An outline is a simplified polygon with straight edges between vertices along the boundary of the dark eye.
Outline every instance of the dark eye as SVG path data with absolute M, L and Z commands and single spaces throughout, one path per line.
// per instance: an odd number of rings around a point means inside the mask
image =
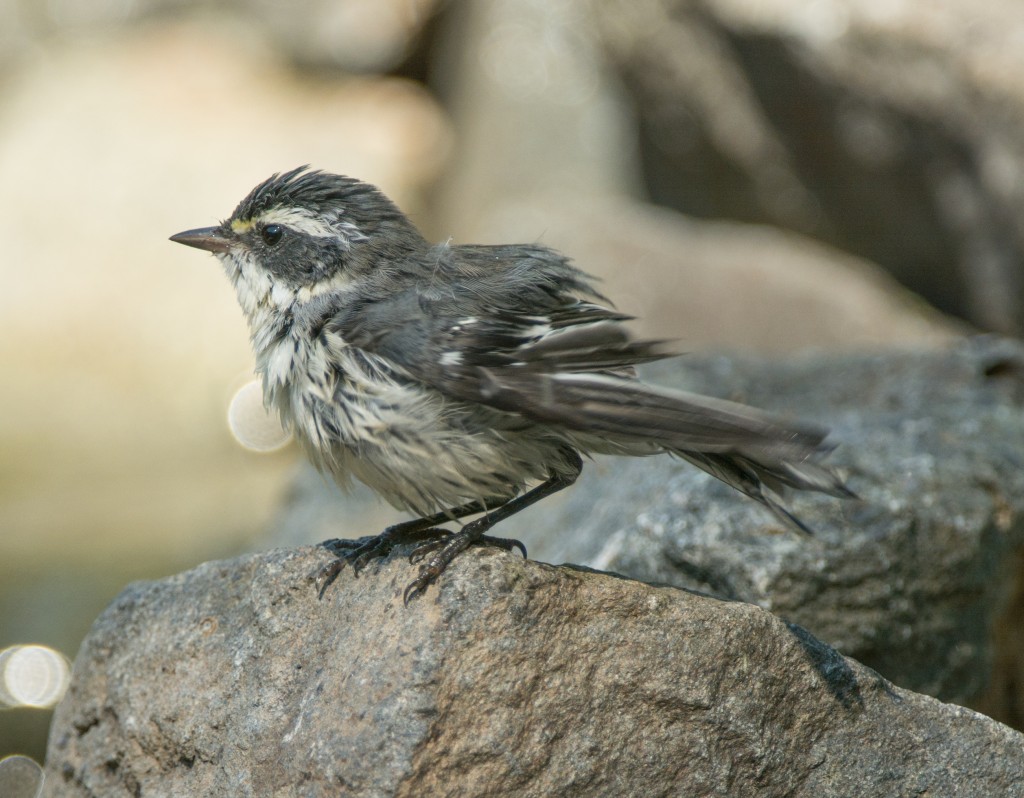
M 283 226 L 276 224 L 270 224 L 263 227 L 260 233 L 263 240 L 268 246 L 274 246 L 279 242 L 283 234 Z

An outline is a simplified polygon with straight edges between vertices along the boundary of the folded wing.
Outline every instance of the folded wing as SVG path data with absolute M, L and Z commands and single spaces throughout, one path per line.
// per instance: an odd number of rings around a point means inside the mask
M 571 433 L 574 441 L 608 441 L 626 451 L 635 443 L 638 451 L 674 453 L 770 508 L 776 515 L 806 532 L 806 527 L 785 508 L 781 496 L 787 488 L 817 491 L 836 496 L 852 496 L 840 478 L 819 460 L 832 448 L 825 443 L 826 428 L 795 422 L 735 402 L 649 386 L 635 379 L 634 366 L 674 355 L 665 341 L 637 340 L 623 323 L 630 318 L 600 304 L 565 296 L 540 313 L 485 306 L 472 313 L 414 293 L 388 300 L 389 307 L 366 308 L 337 321 L 345 341 L 381 355 L 419 381 L 462 401 L 480 403 Z

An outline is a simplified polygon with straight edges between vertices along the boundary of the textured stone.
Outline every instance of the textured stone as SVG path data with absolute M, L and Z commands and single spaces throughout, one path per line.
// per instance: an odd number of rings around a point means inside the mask
M 773 364 L 697 358 L 650 372 L 652 381 L 762 404 L 831 426 L 838 448 L 830 457 L 862 500 L 843 501 L 807 494 L 793 496 L 791 506 L 817 533 L 813 540 L 784 529 L 767 512 L 687 465 L 662 458 L 598 463 L 565 498 L 557 510 L 504 523 L 503 534 L 522 534 L 532 556 L 557 561 L 568 559 L 640 578 L 708 591 L 716 595 L 757 603 L 800 625 L 903 686 L 956 702 L 978 700 L 993 677 L 993 659 L 1007 676 L 1020 669 L 1019 651 L 1008 661 L 994 631 L 1021 576 L 1017 555 L 1024 541 L 1024 387 L 1024 347 L 1008 341 L 977 339 L 942 352 L 895 354 Z M 989 710 L 1016 723 L 1022 721 L 987 703 Z
M 321 549 L 300 549 L 210 563 L 174 578 L 130 586 L 97 621 L 76 660 L 72 688 L 55 715 L 48 756 L 46 796 L 188 795 L 520 796 L 687 795 L 718 796 L 1017 796 L 1024 774 L 1024 737 L 984 716 L 894 687 L 876 674 L 758 607 L 582 570 L 522 561 L 513 554 L 476 548 L 460 558 L 428 594 L 404 608 L 399 595 L 414 570 L 398 555 L 356 578 L 345 573 L 319 602 L 308 577 L 329 556 Z
M 811 494 L 793 495 L 791 506 L 817 533 L 811 540 L 783 527 L 769 512 L 689 465 L 664 457 L 644 459 L 600 458 L 587 464 L 577 485 L 501 523 L 500 534 L 523 539 L 532 558 L 553 562 L 573 562 L 758 604 L 800 625 L 902 686 L 952 701 L 974 703 L 1015 726 L 1024 723 L 1018 674 L 1024 662 L 1011 595 L 1023 589 L 1018 555 L 1024 542 L 1024 413 L 1024 346 L 1010 341 L 977 337 L 940 351 L 768 360 L 692 356 L 665 363 L 645 373 L 650 382 L 749 402 L 831 427 L 837 448 L 830 458 L 862 498 L 848 502 Z M 303 476 L 276 523 L 281 543 L 374 533 L 398 518 L 363 491 L 347 498 L 312 473 Z

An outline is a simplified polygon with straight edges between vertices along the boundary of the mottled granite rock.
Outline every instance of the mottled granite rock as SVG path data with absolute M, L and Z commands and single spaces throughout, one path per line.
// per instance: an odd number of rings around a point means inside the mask
M 56 712 L 48 754 L 46 792 L 48 796 L 209 795 L 714 796 L 1016 796 L 1024 776 L 1024 737 L 982 715 L 904 690 L 760 608 L 584 570 L 526 562 L 508 553 L 476 548 L 460 558 L 429 593 L 403 608 L 400 592 L 414 570 L 397 555 L 355 579 L 345 573 L 320 602 L 308 577 L 329 557 L 323 550 L 306 548 L 210 563 L 173 578 L 130 586 L 97 621 L 76 660 L 72 688 Z
M 809 494 L 794 496 L 790 505 L 817 533 L 811 540 L 781 526 L 770 513 L 687 464 L 664 457 L 644 459 L 599 458 L 586 466 L 578 485 L 502 523 L 500 532 L 526 541 L 530 557 L 551 562 L 571 562 L 759 604 L 869 665 L 899 685 L 950 701 L 977 703 L 1000 718 L 1018 725 L 1016 674 L 1024 654 L 1015 637 L 993 631 L 1012 609 L 1008 601 L 1022 580 L 1017 556 L 1024 541 L 1024 346 L 1004 339 L 976 338 L 939 351 L 777 360 L 684 357 L 645 372 L 651 382 L 736 399 L 830 426 L 838 448 L 830 457 L 862 499 L 843 501 Z M 362 493 L 347 498 L 317 476 L 306 475 L 276 524 L 290 541 L 372 533 L 398 517 Z M 995 702 L 984 697 L 993 679 L 1005 695 Z

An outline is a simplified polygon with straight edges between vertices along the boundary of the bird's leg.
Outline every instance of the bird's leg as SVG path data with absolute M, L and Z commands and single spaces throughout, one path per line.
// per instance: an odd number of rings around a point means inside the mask
M 444 540 L 453 533 L 436 527 L 447 521 L 485 512 L 487 508 L 483 502 L 473 501 L 432 515 L 400 523 L 389 527 L 378 535 L 355 539 L 330 539 L 320 544 L 338 556 L 326 565 L 316 574 L 315 581 L 320 597 L 346 566 L 351 564 L 356 575 L 372 559 L 386 556 L 395 545 L 426 540 Z
M 424 592 L 444 571 L 457 555 L 473 544 L 482 542 L 509 550 L 519 546 L 525 557 L 525 549 L 519 541 L 487 536 L 486 532 L 496 524 L 546 497 L 572 485 L 578 477 L 582 469 L 582 461 L 576 451 L 571 451 L 570 465 L 574 468 L 571 473 L 551 476 L 544 482 L 521 496 L 513 499 L 464 526 L 460 531 L 451 533 L 445 538 L 424 543 L 413 552 L 410 561 L 418 561 L 430 557 L 421 567 L 418 576 L 406 587 L 403 596 L 406 606 L 410 599 Z

